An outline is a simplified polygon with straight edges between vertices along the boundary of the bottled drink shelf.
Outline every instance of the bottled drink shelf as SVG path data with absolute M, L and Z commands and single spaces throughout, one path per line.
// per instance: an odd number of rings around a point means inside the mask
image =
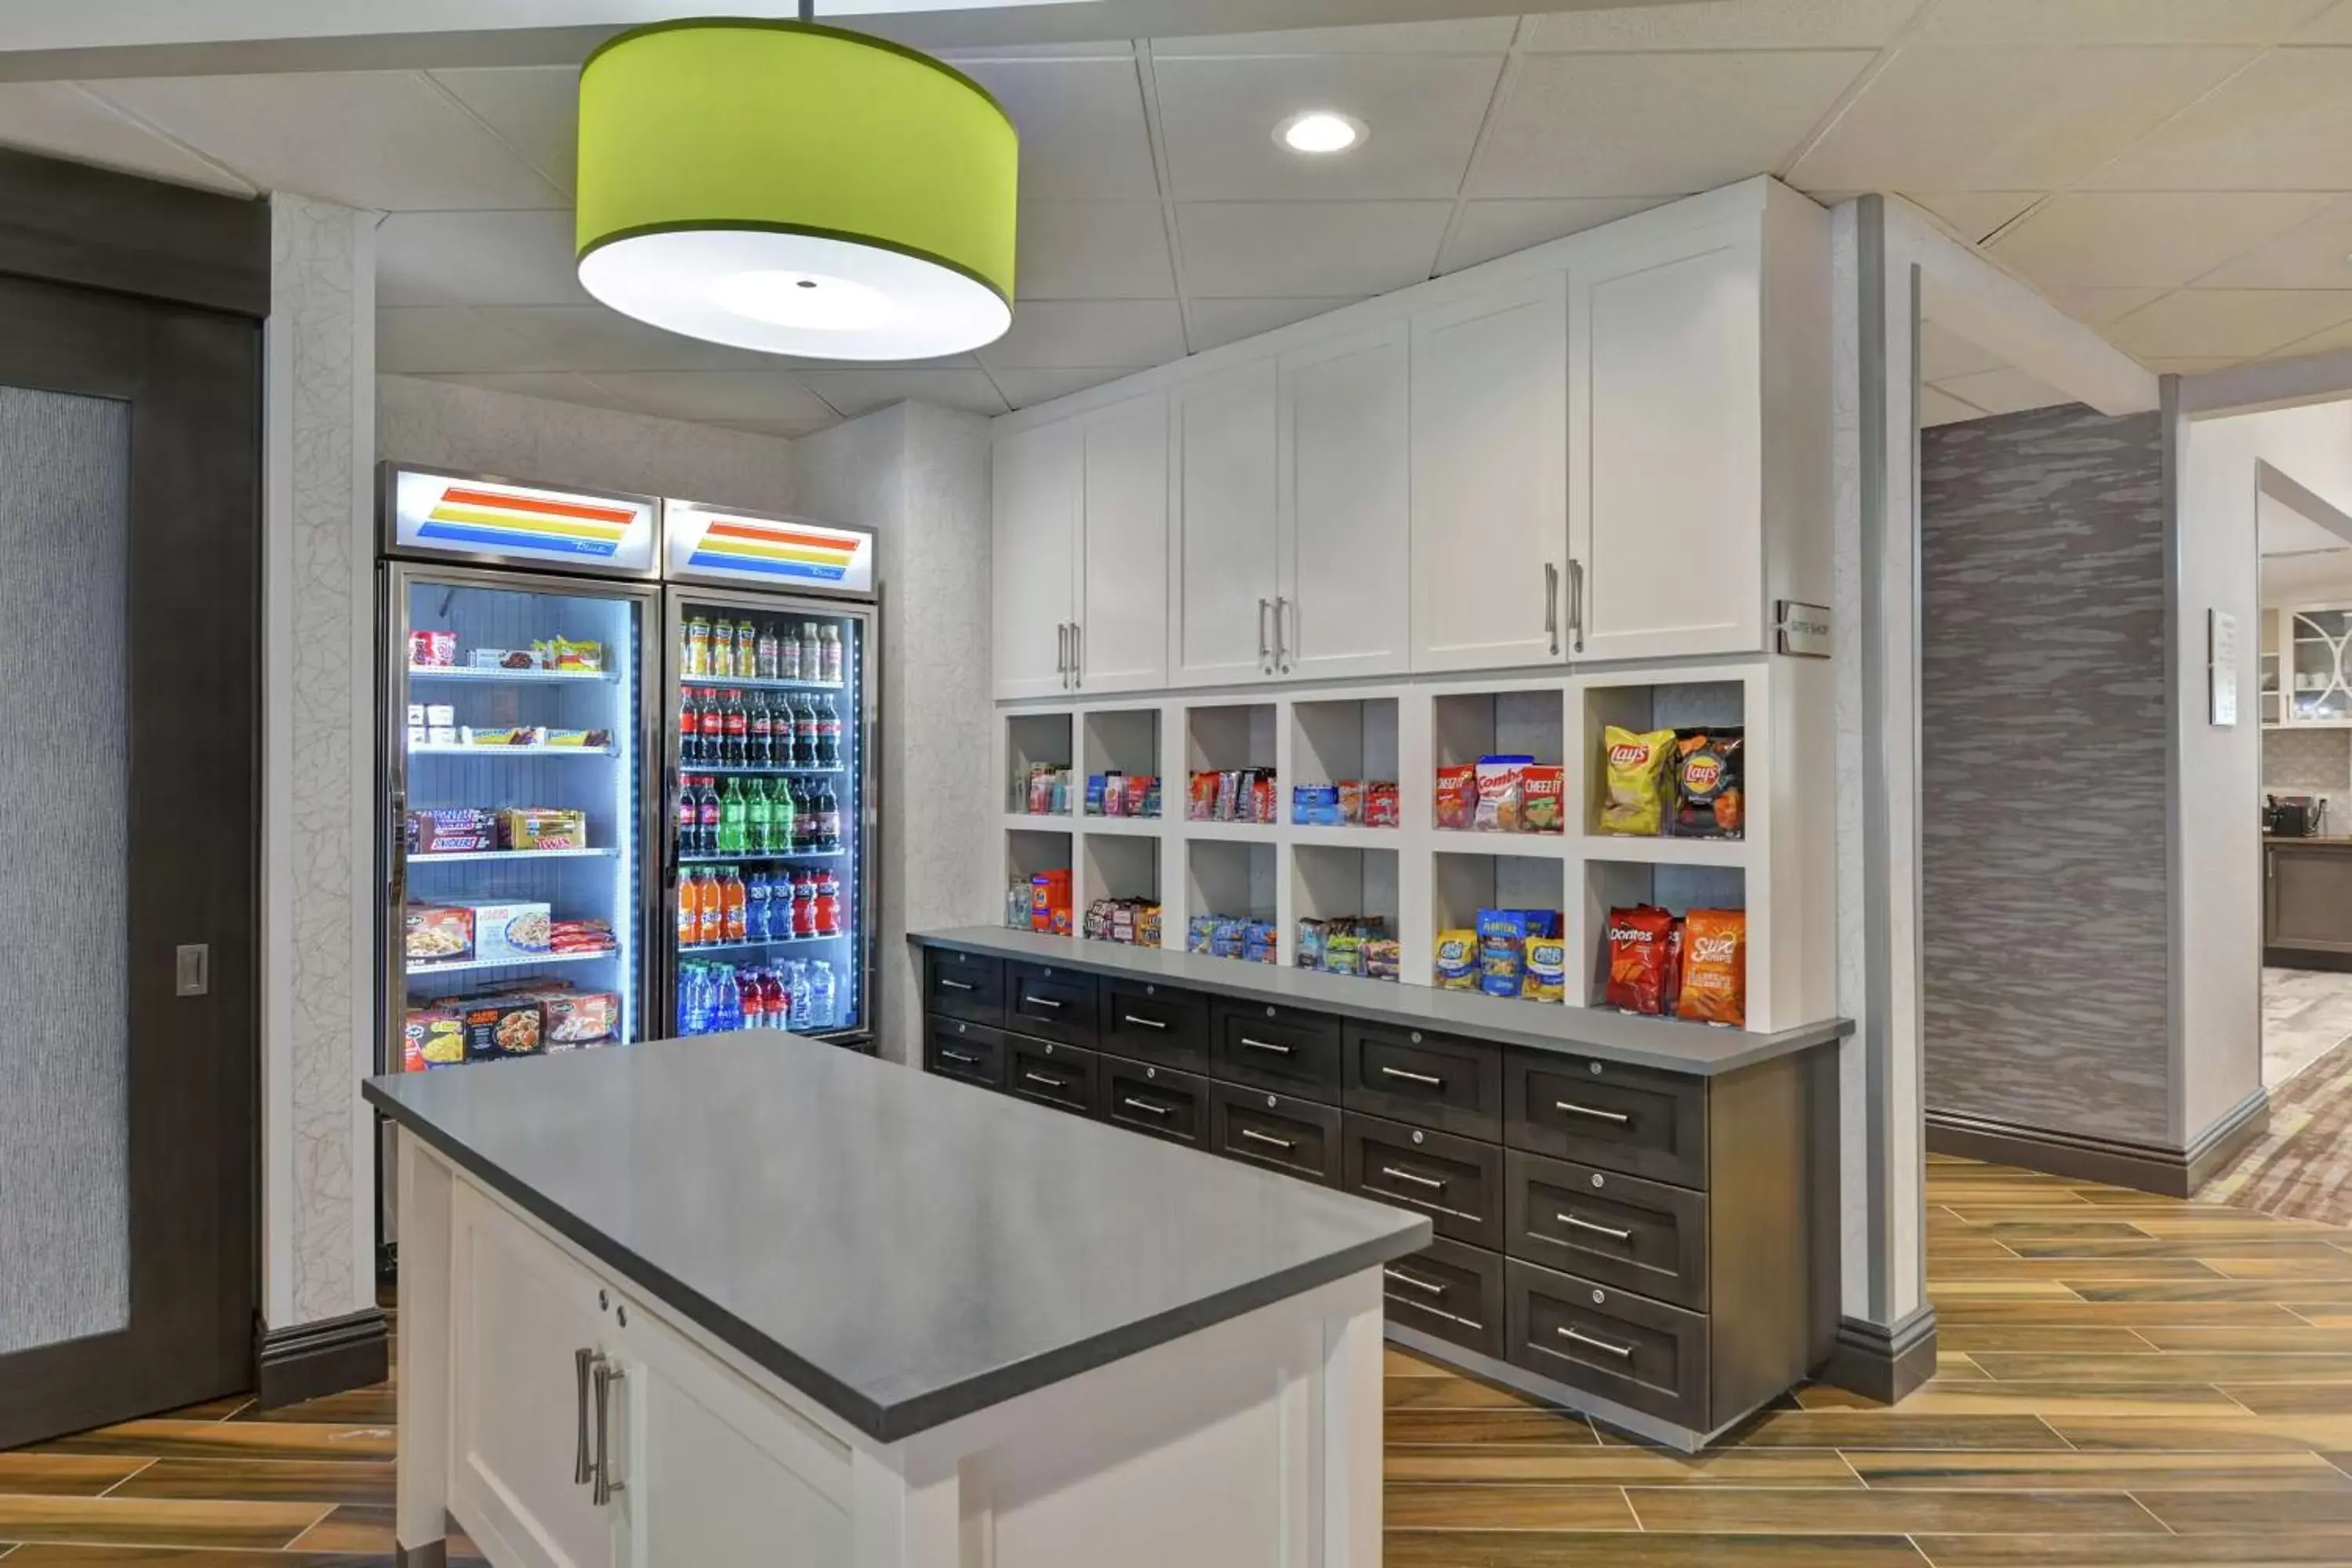
M 411 680 L 448 680 L 477 683 L 539 683 L 558 684 L 610 683 L 618 679 L 618 671 L 554 670 L 540 668 L 509 668 L 409 665 L 406 669 Z
M 688 761 L 679 763 L 679 771 L 698 774 L 759 776 L 806 776 L 844 774 L 847 770 L 841 765 L 823 766 L 795 766 L 709 763 Z
M 415 745 L 409 748 L 409 755 L 486 757 L 560 757 L 612 759 L 616 753 L 612 747 L 597 748 L 535 744 L 520 745 L 464 744 Z
M 499 862 L 609 858 L 618 851 L 608 847 L 540 850 L 496 850 L 415 854 L 406 856 L 407 864 L 449 864 L 466 862 Z
M 544 964 L 581 963 L 612 959 L 620 955 L 616 949 L 599 952 L 546 953 L 525 956 L 413 963 L 406 965 L 404 973 L 411 978 L 490 969 L 533 967 Z
M 775 678 L 730 677 L 688 674 L 678 677 L 680 685 L 688 687 L 774 690 L 842 691 L 845 689 L 845 682 Z
M 814 849 L 782 851 L 747 852 L 733 854 L 681 856 L 678 863 L 683 866 L 736 864 L 795 860 L 841 858 L 848 853 L 846 847 L 833 849 Z
M 845 930 L 838 932 L 795 936 L 759 938 L 716 943 L 679 943 L 677 951 L 683 958 L 699 955 L 838 942 L 846 938 L 850 933 Z

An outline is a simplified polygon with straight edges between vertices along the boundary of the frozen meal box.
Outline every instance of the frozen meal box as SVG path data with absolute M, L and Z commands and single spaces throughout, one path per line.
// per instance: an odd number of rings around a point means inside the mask
M 454 728 L 456 723 L 454 704 L 428 704 L 424 707 L 423 720 L 412 719 L 411 723 L 422 722 L 434 728 Z
M 457 662 L 457 636 L 452 630 L 414 630 L 409 633 L 409 663 L 413 668 L 452 668 Z
M 539 648 L 512 649 L 477 647 L 468 654 L 468 666 L 478 668 L 531 669 L 541 668 L 544 662 L 543 655 Z
M 438 906 L 412 902 L 404 910 L 404 955 L 410 963 L 437 963 L 459 961 L 474 956 L 474 917 L 471 909 L 457 906 Z
M 460 731 L 463 743 L 471 746 L 524 746 L 544 743 L 545 732 L 544 729 L 530 726 L 485 727 L 465 726 Z
M 541 743 L 552 747 L 576 748 L 596 750 L 609 749 L 612 743 L 610 731 L 603 729 L 578 729 L 547 728 L 541 731 Z
M 473 915 L 475 958 L 485 962 L 501 960 L 527 961 L 546 955 L 551 950 L 551 907 L 545 901 L 485 901 L 467 904 Z
M 515 850 L 543 850 L 589 847 L 585 813 L 570 808 L 509 808 L 500 815 L 498 831 L 501 847 Z
M 466 1049 L 462 1015 L 454 1008 L 436 1006 L 408 1008 L 404 1015 L 404 1070 L 415 1072 L 463 1061 Z
M 541 998 L 546 1044 L 549 1049 L 562 1049 L 611 1040 L 620 1028 L 621 998 L 614 992 L 583 992 L 569 994 L 550 994 Z
M 603 671 L 604 650 L 602 643 L 558 638 L 533 643 L 533 650 L 546 668 L 558 670 L 583 673 Z
M 405 844 L 408 854 L 418 855 L 487 851 L 497 847 L 498 821 L 495 813 L 479 807 L 452 807 L 409 811 L 404 818 Z
M 441 747 L 453 746 L 458 743 L 458 731 L 453 726 L 436 725 L 429 728 L 426 738 L 429 744 Z
M 535 1054 L 541 1049 L 543 1039 L 543 1018 L 541 1003 L 535 999 L 507 997 L 484 997 L 468 1002 L 463 1011 L 466 1058 L 476 1060 Z

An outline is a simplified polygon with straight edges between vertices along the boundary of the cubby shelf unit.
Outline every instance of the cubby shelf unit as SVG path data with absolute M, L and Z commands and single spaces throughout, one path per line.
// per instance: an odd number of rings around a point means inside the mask
M 1074 913 L 1102 896 L 1159 892 L 1167 947 L 1181 950 L 1192 914 L 1274 915 L 1284 964 L 1293 963 L 1298 918 L 1345 913 L 1389 915 L 1402 948 L 1402 983 L 1431 984 L 1434 935 L 1481 902 L 1560 909 L 1569 952 L 1568 1003 L 1598 1005 L 1606 911 L 1615 904 L 1652 899 L 1673 908 L 1744 906 L 1748 919 L 1748 1028 L 1769 1032 L 1834 1016 L 1832 673 L 1827 662 L 1775 656 L 1698 664 L 1627 667 L 1561 674 L 1114 698 L 1092 701 L 1004 705 L 998 710 L 996 776 L 1009 784 L 1039 735 L 1071 735 L 1073 816 L 1004 817 L 1009 873 L 1034 865 L 1045 849 L 1073 870 Z M 1599 832 L 1602 729 L 1736 723 L 1744 727 L 1745 837 L 1733 840 L 1612 836 Z M 1440 830 L 1433 824 L 1435 767 L 1492 752 L 1528 753 L 1563 767 L 1565 830 L 1557 836 Z M 1336 782 L 1355 768 L 1399 783 L 1400 821 L 1395 828 L 1299 826 L 1289 821 L 1292 784 Z M 1187 821 L 1185 773 L 1192 764 L 1273 766 L 1279 819 L 1273 825 Z M 1139 772 L 1147 761 L 1163 768 L 1160 819 L 1091 817 L 1082 812 L 1087 775 L 1112 768 Z M 1201 908 L 1200 899 L 1246 889 L 1254 908 Z M 1496 999 L 1496 1009 L 1539 1005 Z

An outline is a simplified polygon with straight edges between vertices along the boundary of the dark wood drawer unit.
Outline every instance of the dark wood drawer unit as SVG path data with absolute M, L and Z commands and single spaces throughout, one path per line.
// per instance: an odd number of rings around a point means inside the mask
M 1697 1189 L 1707 1185 L 1706 1079 L 1572 1056 L 1513 1049 L 1506 1062 L 1506 1142 L 1514 1148 Z
M 1105 976 L 1099 982 L 1098 1047 L 1108 1053 L 1197 1073 L 1209 1068 L 1209 1003 L 1203 995 L 1150 982 Z
M 1212 1085 L 1212 1150 L 1241 1162 L 1265 1166 L 1325 1186 L 1339 1187 L 1342 1174 L 1340 1111 L 1336 1108 L 1304 1100 L 1223 1083 Z
M 1507 1263 L 1508 1361 L 1515 1366 L 1699 1433 L 1711 1429 L 1708 1318 L 1645 1298 L 1511 1258 Z
M 1082 1114 L 1093 1115 L 1097 1102 L 1098 1058 L 1090 1050 L 1046 1040 L 1007 1036 L 1005 1089 L 1015 1095 Z
M 1341 1024 L 1337 1017 L 1276 1005 L 1219 1000 L 1213 1005 L 1211 1049 L 1213 1076 L 1273 1091 L 1338 1103 L 1341 1078 Z
M 1211 1113 L 1208 1081 L 1168 1068 L 1104 1056 L 1097 1060 L 1098 1111 L 1103 1120 L 1138 1131 L 1197 1147 L 1205 1147 L 1209 1138 Z
M 1700 1193 L 1512 1150 L 1506 1156 L 1507 1252 L 1560 1269 L 1698 1311 L 1707 1308 L 1707 1197 Z
M 1001 1025 L 1004 1018 L 1004 960 L 992 957 L 971 954 L 947 949 L 930 948 L 924 953 L 924 984 L 927 1010 L 983 1024 Z
M 1494 1145 L 1350 1112 L 1342 1117 L 1345 1145 L 1344 1184 L 1348 1190 L 1428 1215 L 1440 1236 L 1491 1249 L 1500 1249 L 1504 1235 L 1503 1150 Z
M 1500 1141 L 1502 1120 L 1501 1050 L 1491 1045 L 1432 1032 L 1349 1021 L 1344 1028 L 1343 1102 L 1346 1108 L 1490 1142 Z
M 1092 1046 L 1096 1040 L 1097 978 L 1089 973 L 1057 965 L 1042 965 L 1013 962 L 1006 965 L 1005 1008 L 1007 1028 L 1065 1044 Z
M 1496 1253 L 1438 1237 L 1423 1251 L 1384 1266 L 1383 1290 L 1388 1319 L 1500 1361 L 1507 1350 L 1503 1257 Z
M 929 1018 L 925 1052 L 925 1066 L 929 1071 L 996 1090 L 1004 1088 L 1006 1058 L 1003 1035 L 999 1030 L 968 1021 L 936 1016 Z

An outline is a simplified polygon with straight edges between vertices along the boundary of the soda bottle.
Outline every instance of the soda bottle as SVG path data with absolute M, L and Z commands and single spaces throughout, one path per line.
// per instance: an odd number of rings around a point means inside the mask
M 818 1029 L 829 1028 L 834 1026 L 836 984 L 831 965 L 820 960 L 814 966 L 808 987 L 809 996 L 808 1008 L 810 1026 Z
M 713 945 L 723 939 L 723 916 L 714 872 L 707 868 L 698 872 L 695 878 L 698 917 L 696 942 L 698 945 Z
M 719 679 L 730 679 L 735 677 L 734 661 L 735 638 L 732 622 L 719 618 L 711 626 L 709 675 Z
M 747 699 L 747 740 L 745 765 L 755 768 L 766 768 L 774 765 L 773 739 L 774 724 L 771 707 L 761 693 L 755 690 Z
M 840 934 L 842 911 L 840 906 L 838 879 L 830 870 L 816 873 L 813 920 L 815 935 L 835 936 Z
M 725 717 L 719 693 L 714 690 L 704 693 L 698 703 L 698 723 L 700 742 L 696 757 L 697 766 L 718 767 L 723 763 Z
M 812 990 L 813 982 L 806 964 L 801 961 L 792 963 L 791 997 L 788 1013 L 790 1026 L 794 1032 L 804 1032 L 812 1027 L 814 1016 Z
M 788 804 L 789 831 L 779 838 L 777 854 L 790 854 L 804 850 L 812 819 L 808 798 L 802 781 L 792 779 L 782 782 Z
M 761 1029 L 769 1026 L 765 1016 L 765 996 L 760 983 L 760 971 L 755 968 L 742 972 L 739 984 L 744 1029 Z
M 750 941 L 763 942 L 772 938 L 772 879 L 768 872 L 759 871 L 749 874 L 746 879 L 747 906 L 747 934 Z
M 680 775 L 675 816 L 675 837 L 676 852 L 680 858 L 692 858 L 698 853 L 698 780 L 690 775 Z
M 773 852 L 773 805 L 761 781 L 755 779 L 750 782 L 746 802 L 746 846 L 748 853 L 765 854 Z
M 698 791 L 698 838 L 695 852 L 699 858 L 719 854 L 719 841 L 722 813 L 719 800 L 713 778 L 703 776 Z
M 709 677 L 711 672 L 711 626 L 704 616 L 697 614 L 688 620 L 686 630 L 685 673 L 690 677 Z
M 700 939 L 698 890 L 693 874 L 688 873 L 679 879 L 677 892 L 677 939 L 681 948 L 697 945 Z
M 836 768 L 842 764 L 842 721 L 835 707 L 833 697 L 828 693 L 818 698 L 818 752 L 816 766 Z
M 721 964 L 716 966 L 717 977 L 709 1026 L 712 1032 L 730 1032 L 743 1028 L 744 1017 L 740 991 L 734 965 Z
M 723 766 L 739 768 L 746 765 L 749 731 L 749 720 L 740 690 L 730 688 L 726 692 L 723 710 Z
M 757 652 L 758 632 L 753 623 L 747 617 L 737 625 L 735 647 L 735 675 L 737 679 L 750 679 L 758 678 L 758 664 Z
M 820 779 L 815 787 L 815 808 L 816 821 L 814 847 L 818 851 L 829 853 L 839 851 L 843 847 L 840 813 L 837 799 L 829 782 Z
M 779 675 L 782 679 L 796 680 L 802 678 L 803 651 L 796 631 L 790 623 L 786 623 L 779 637 Z
M 779 640 L 773 624 L 768 623 L 761 626 L 756 645 L 756 667 L 758 678 L 764 679 L 774 679 L 779 677 L 781 651 Z
M 727 867 L 719 874 L 718 886 L 721 910 L 723 941 L 729 943 L 740 943 L 748 940 L 746 889 L 740 874 L 734 867 Z
M 740 780 L 730 776 L 727 781 L 720 801 L 720 816 L 717 852 L 721 855 L 733 856 L 746 853 L 747 805 L 741 793 Z
M 794 767 L 815 768 L 823 765 L 821 761 L 820 720 L 814 697 L 803 695 L 794 714 L 795 745 Z
M 761 973 L 759 983 L 762 996 L 762 1006 L 768 1028 L 782 1031 L 788 1027 L 788 998 L 780 975 L 773 966 Z
M 803 679 L 813 683 L 823 681 L 823 642 L 820 629 L 815 623 L 803 623 L 801 636 L 803 647 Z
M 700 721 L 695 693 L 691 689 L 681 688 L 677 723 L 677 756 L 681 767 L 699 764 Z
M 838 627 L 828 624 L 822 630 L 822 672 L 820 679 L 828 685 L 840 686 L 844 679 L 844 647 Z

